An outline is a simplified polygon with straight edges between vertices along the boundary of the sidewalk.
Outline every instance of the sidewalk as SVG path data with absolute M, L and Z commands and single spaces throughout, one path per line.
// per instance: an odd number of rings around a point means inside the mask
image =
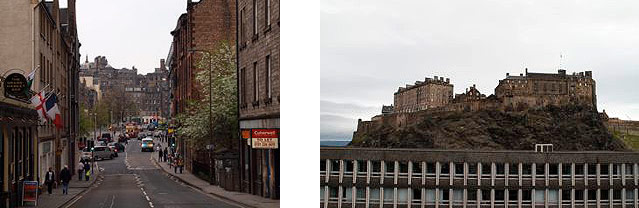
M 260 208 L 278 208 L 280 204 L 279 200 L 274 200 L 265 198 L 258 196 L 240 192 L 233 192 L 224 190 L 224 189 L 214 185 L 210 185 L 208 181 L 203 180 L 197 177 L 184 169 L 182 174 L 179 173 L 175 174 L 173 168 L 172 170 L 166 162 L 158 162 L 158 153 L 154 152 L 152 159 L 155 164 L 161 167 L 164 171 L 178 179 L 188 185 L 198 189 L 204 192 L 215 196 L 221 198 L 238 203 L 245 207 Z M 161 142 L 163 147 L 167 147 L 167 143 Z
M 42 193 L 38 197 L 37 208 L 57 208 L 62 206 L 66 204 L 77 196 L 81 194 L 87 190 L 96 180 L 100 175 L 100 171 L 96 171 L 93 173 L 95 174 L 90 177 L 89 181 L 85 181 L 83 176 L 83 181 L 78 181 L 77 170 L 69 183 L 69 188 L 67 196 L 62 194 L 62 185 L 60 182 L 57 187 L 52 190 L 52 194 L 47 194 L 46 186 L 42 189 Z M 32 206 L 17 206 L 20 207 L 34 207 Z M 99 168 L 95 169 L 99 170 Z

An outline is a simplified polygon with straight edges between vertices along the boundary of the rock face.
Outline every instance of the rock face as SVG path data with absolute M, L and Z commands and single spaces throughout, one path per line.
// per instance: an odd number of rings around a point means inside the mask
M 570 105 L 561 107 L 549 106 L 542 109 L 535 109 L 517 112 L 507 112 L 495 110 L 482 110 L 474 112 L 445 112 L 422 115 L 400 127 L 394 127 L 385 123 L 380 123 L 371 127 L 365 132 L 356 132 L 350 145 L 356 147 L 397 148 L 469 149 L 494 150 L 533 150 L 535 144 L 554 144 L 554 151 L 586 151 L 598 150 L 629 151 L 622 141 L 613 137 L 597 114 L 596 110 L 583 106 Z

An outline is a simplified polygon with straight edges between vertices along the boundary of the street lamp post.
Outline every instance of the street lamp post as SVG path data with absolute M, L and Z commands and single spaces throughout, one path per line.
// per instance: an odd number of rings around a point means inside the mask
M 213 160 L 211 154 L 213 150 L 212 145 L 212 128 L 211 130 L 212 124 L 212 78 L 213 64 L 213 60 L 210 51 L 192 49 L 191 48 L 190 52 L 199 52 L 208 54 L 210 57 L 209 68 L 210 66 L 209 73 L 209 129 L 208 133 L 209 139 L 209 144 L 211 144 L 207 146 L 209 159 L 209 166 L 210 180 L 210 184 L 215 184 L 214 170 L 213 165 Z

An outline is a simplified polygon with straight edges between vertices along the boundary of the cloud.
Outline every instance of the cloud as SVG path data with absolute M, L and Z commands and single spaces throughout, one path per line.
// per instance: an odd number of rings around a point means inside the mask
M 381 107 L 372 107 L 353 104 L 338 103 L 336 102 L 321 100 L 320 103 L 320 139 L 325 141 L 328 140 L 351 140 L 353 132 L 356 130 L 357 124 L 357 119 L 362 118 L 363 120 L 367 120 L 371 117 L 381 112 Z
M 320 63 L 321 99 L 347 104 L 351 103 L 367 106 L 378 106 L 392 104 L 394 91 L 399 87 L 432 76 L 450 77 L 456 94 L 474 83 L 483 94 L 493 94 L 499 79 L 504 79 L 505 73 L 520 74 L 527 68 L 532 72 L 556 73 L 560 65 L 570 73 L 591 70 L 597 83 L 597 93 L 600 110 L 604 107 L 613 115 L 623 117 L 626 111 L 630 117 L 639 118 L 639 112 L 630 107 L 638 102 L 639 90 L 632 90 L 639 77 L 639 38 L 639 12 L 639 2 L 625 1 L 610 3 L 603 1 L 456 1 L 383 1 L 379 0 L 353 1 L 325 0 L 320 2 Z M 345 117 L 359 117 L 353 114 Z M 560 60 L 560 53 L 565 57 Z

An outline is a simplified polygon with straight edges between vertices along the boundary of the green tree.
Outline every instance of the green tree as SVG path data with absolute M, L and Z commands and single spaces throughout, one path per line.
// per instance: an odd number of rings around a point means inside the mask
M 195 79 L 199 88 L 197 88 L 200 99 L 188 101 L 185 113 L 177 116 L 179 126 L 177 130 L 178 135 L 184 138 L 191 147 L 196 148 L 200 148 L 209 143 L 211 138 L 215 146 L 216 150 L 229 149 L 233 149 L 237 142 L 238 136 L 237 92 L 235 48 L 227 42 L 221 42 L 215 50 L 205 53 L 197 64 L 198 68 L 203 69 L 197 72 Z M 209 115 L 211 115 L 211 126 L 209 126 Z M 213 138 L 208 137 L 210 132 Z

